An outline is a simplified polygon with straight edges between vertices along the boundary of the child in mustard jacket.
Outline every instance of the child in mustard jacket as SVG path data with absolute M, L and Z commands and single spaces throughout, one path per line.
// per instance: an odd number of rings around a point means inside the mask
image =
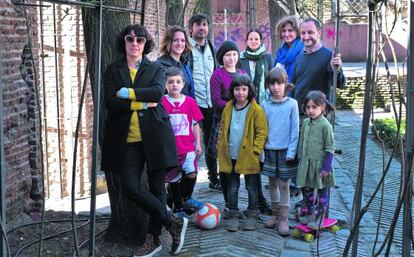
M 268 131 L 265 115 L 263 111 L 254 99 L 255 95 L 253 84 L 247 75 L 242 74 L 234 77 L 230 87 L 230 96 L 231 100 L 227 103 L 223 111 L 221 122 L 217 148 L 218 152 L 218 159 L 221 175 L 227 176 L 228 198 L 228 205 L 230 216 L 227 225 L 227 230 L 235 232 L 239 227 L 238 191 L 240 186 L 240 174 L 244 175 L 249 200 L 247 209 L 244 213 L 247 218 L 244 224 L 243 230 L 255 230 L 257 226 L 258 208 L 257 175 L 260 171 L 259 160 L 267 137 Z

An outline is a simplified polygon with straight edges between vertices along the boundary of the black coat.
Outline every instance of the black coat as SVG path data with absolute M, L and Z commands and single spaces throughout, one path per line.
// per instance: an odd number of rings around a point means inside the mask
M 240 58 L 238 63 L 237 67 L 245 71 L 246 71 L 250 78 L 251 78 L 251 73 L 250 69 L 249 60 L 246 58 Z M 269 53 L 266 53 L 264 57 L 264 66 L 265 78 L 268 71 L 269 71 L 273 68 L 273 64 L 272 57 Z
M 121 167 L 126 147 L 126 143 L 132 112 L 130 109 L 131 100 L 117 98 L 116 93 L 121 87 L 134 88 L 137 101 L 148 102 L 158 102 L 157 107 L 137 111 L 148 171 L 152 170 L 177 166 L 178 165 L 176 151 L 175 140 L 171 124 L 167 113 L 161 103 L 162 97 L 165 91 L 165 77 L 163 68 L 161 64 L 157 62 L 151 62 L 145 57 L 144 57 L 137 73 L 134 84 L 131 80 L 129 69 L 125 58 L 110 64 L 106 70 L 103 77 L 105 101 L 108 112 L 105 129 L 102 153 L 102 169 L 106 171 L 118 172 Z
M 181 92 L 183 94 L 189 96 L 191 96 L 192 78 L 191 74 L 187 74 L 184 65 L 185 65 L 189 62 L 183 56 L 180 58 L 180 62 L 178 62 L 168 55 L 162 55 L 156 60 L 164 66 L 164 71 L 170 67 L 175 67 L 179 68 L 182 72 L 183 74 L 184 86 Z

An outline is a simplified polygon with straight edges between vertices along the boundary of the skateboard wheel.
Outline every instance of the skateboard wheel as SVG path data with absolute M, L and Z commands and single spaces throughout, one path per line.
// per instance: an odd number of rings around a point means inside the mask
M 293 237 L 298 238 L 300 237 L 301 232 L 299 230 L 295 228 L 294 230 L 293 228 L 292 235 Z
M 304 239 L 305 241 L 311 243 L 314 239 L 314 235 L 313 235 L 309 233 L 307 233 L 306 235 L 305 233 Z
M 330 231 L 333 233 L 335 233 L 340 230 L 340 227 L 337 225 L 333 225 L 332 227 L 331 225 Z

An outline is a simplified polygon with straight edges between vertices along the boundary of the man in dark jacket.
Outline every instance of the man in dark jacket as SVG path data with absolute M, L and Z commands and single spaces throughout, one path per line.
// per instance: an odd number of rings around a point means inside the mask
M 332 91 L 333 83 L 334 69 L 338 69 L 337 86 L 339 88 L 344 87 L 346 83 L 346 79 L 341 68 L 342 64 L 341 56 L 338 52 L 336 55 L 328 48 L 322 44 L 320 39 L 321 35 L 321 25 L 319 21 L 313 18 L 308 18 L 303 21 L 300 26 L 300 36 L 304 46 L 304 51 L 302 52 L 296 57 L 292 81 L 295 87 L 294 90 L 294 98 L 298 101 L 301 122 L 306 116 L 304 115 L 303 102 L 309 91 L 314 90 L 320 90 L 326 95 L 328 100 L 332 101 L 333 97 L 331 91 Z M 300 190 L 301 189 L 291 188 L 291 195 L 299 194 Z
M 334 56 L 333 52 L 322 44 L 320 40 L 321 32 L 321 26 L 318 20 L 312 18 L 308 18 L 303 21 L 300 26 L 300 33 L 301 39 L 304 44 L 304 52 L 300 53 L 296 58 L 292 82 L 295 86 L 294 93 L 294 98 L 298 101 L 300 113 L 303 113 L 303 100 L 310 90 L 320 90 L 326 95 L 328 100 L 332 100 L 332 96 L 331 92 L 333 80 L 334 69 L 338 69 L 338 82 L 337 87 L 341 88 L 345 86 L 346 79 L 341 68 L 342 63 L 341 56 L 339 53 Z

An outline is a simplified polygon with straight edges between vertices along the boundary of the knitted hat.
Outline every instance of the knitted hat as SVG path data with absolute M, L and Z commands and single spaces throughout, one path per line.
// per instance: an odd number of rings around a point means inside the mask
M 240 54 L 240 52 L 238 46 L 232 41 L 224 41 L 218 50 L 216 55 L 218 63 L 221 65 L 223 65 L 223 57 L 227 52 L 232 51 L 237 51 L 238 54 Z

